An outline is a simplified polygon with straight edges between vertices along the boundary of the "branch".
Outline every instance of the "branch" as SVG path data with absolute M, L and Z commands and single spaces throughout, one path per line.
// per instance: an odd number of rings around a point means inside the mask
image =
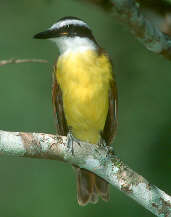
M 106 148 L 82 142 L 78 146 L 78 144 L 74 142 L 74 154 L 68 150 L 67 143 L 67 137 L 53 135 L 41 133 L 32 133 L 12 132 L 0 131 L 0 154 L 4 154 L 14 156 L 34 158 L 38 158 L 60 160 L 70 163 L 89 170 L 93 172 L 109 182 L 109 183 L 128 195 L 157 216 L 162 217 L 167 217 L 171 216 L 171 197 L 164 192 L 148 182 L 146 179 L 139 175 L 122 162 L 119 158 Z
M 141 7 L 146 9 L 149 10 L 150 10 L 163 16 L 168 13 L 170 13 L 171 9 L 171 1 L 169 0 L 134 0 L 139 3 L 140 3 L 140 5 Z
M 139 8 L 138 2 L 137 4 L 135 0 L 110 0 L 106 1 L 102 0 L 83 0 L 85 1 L 93 3 L 98 5 L 102 8 L 106 10 L 117 17 L 121 22 L 127 25 L 130 30 L 141 43 L 149 50 L 157 54 L 161 54 L 162 55 L 170 60 L 171 60 L 171 38 L 169 38 L 167 34 L 162 33 L 158 27 L 153 23 L 151 22 L 146 18 L 144 16 Z
M 48 61 L 47 60 L 39 59 L 11 59 L 7 60 L 1 60 L 0 62 L 0 66 L 7 65 L 5 64 L 10 64 L 25 63 L 48 63 Z

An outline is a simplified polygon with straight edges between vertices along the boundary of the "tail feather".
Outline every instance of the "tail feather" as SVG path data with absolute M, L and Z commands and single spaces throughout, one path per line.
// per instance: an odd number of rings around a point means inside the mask
M 98 193 L 104 201 L 108 201 L 109 199 L 109 186 L 108 182 L 105 181 L 105 180 L 98 176 L 96 176 L 96 183 L 95 181 L 97 191 Z
M 79 205 L 85 206 L 86 205 L 89 203 L 93 203 L 94 204 L 98 202 L 99 196 L 103 199 L 103 200 L 108 201 L 109 197 L 109 193 L 108 184 L 106 181 L 94 174 L 84 169 L 76 168 L 77 174 L 77 197 Z

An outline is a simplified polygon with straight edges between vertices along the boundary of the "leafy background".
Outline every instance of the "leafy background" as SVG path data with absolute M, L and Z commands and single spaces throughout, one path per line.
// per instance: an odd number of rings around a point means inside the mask
M 54 44 L 44 40 L 33 40 L 32 36 L 37 33 L 48 28 L 61 17 L 70 15 L 79 17 L 88 22 L 101 46 L 105 48 L 111 56 L 114 63 L 119 92 L 119 126 L 117 138 L 114 145 L 116 151 L 119 155 L 129 166 L 166 192 L 171 194 L 171 177 L 170 166 L 171 140 L 171 63 L 162 57 L 149 52 L 128 32 L 126 27 L 119 24 L 115 18 L 93 6 L 72 0 L 0 0 L 0 25 L 1 29 L 0 40 L 0 59 L 21 58 L 40 58 L 47 59 L 51 64 L 28 63 L 22 64 L 13 64 L 0 67 L 0 129 L 11 131 L 21 131 L 55 133 L 55 128 L 51 100 L 51 71 L 58 52 Z M 56 161 L 26 159 L 0 156 L 0 217 L 52 217 L 56 216 L 63 217 L 85 217 L 90 216 L 94 217 L 113 216 L 121 217 L 126 216 L 136 217 L 140 216 L 149 217 L 153 215 L 116 189 L 111 187 L 111 200 L 107 203 L 101 201 L 96 205 L 89 205 L 85 207 L 79 207 L 76 201 L 75 175 L 70 166 Z

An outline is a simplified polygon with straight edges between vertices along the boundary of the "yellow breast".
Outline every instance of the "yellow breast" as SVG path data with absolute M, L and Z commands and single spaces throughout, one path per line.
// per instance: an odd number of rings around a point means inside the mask
M 105 55 L 98 55 L 95 51 L 89 50 L 81 53 L 69 53 L 62 56 L 58 59 L 56 76 L 62 91 L 63 99 L 64 111 L 66 118 L 68 126 L 72 127 L 72 132 L 75 137 L 83 141 L 87 141 L 93 143 L 97 143 L 100 138 L 100 132 L 103 130 L 108 110 L 108 93 L 110 80 L 112 79 L 111 71 L 112 71 L 111 65 L 108 59 Z

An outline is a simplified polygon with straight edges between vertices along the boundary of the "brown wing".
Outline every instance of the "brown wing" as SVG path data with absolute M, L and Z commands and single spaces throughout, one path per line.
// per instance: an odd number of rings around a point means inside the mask
M 107 118 L 106 120 L 104 129 L 102 133 L 102 137 L 105 141 L 107 145 L 110 145 L 112 142 L 116 134 L 117 127 L 117 123 L 118 103 L 117 88 L 116 83 L 113 79 L 110 84 L 109 95 L 109 108 Z
M 67 123 L 65 117 L 63 106 L 62 93 L 61 89 L 57 81 L 56 76 L 56 68 L 55 68 L 53 73 L 52 74 L 53 78 L 52 89 L 52 99 L 54 110 L 54 114 L 56 118 L 56 123 L 57 133 L 60 135 L 66 136 L 68 132 L 68 128 Z

